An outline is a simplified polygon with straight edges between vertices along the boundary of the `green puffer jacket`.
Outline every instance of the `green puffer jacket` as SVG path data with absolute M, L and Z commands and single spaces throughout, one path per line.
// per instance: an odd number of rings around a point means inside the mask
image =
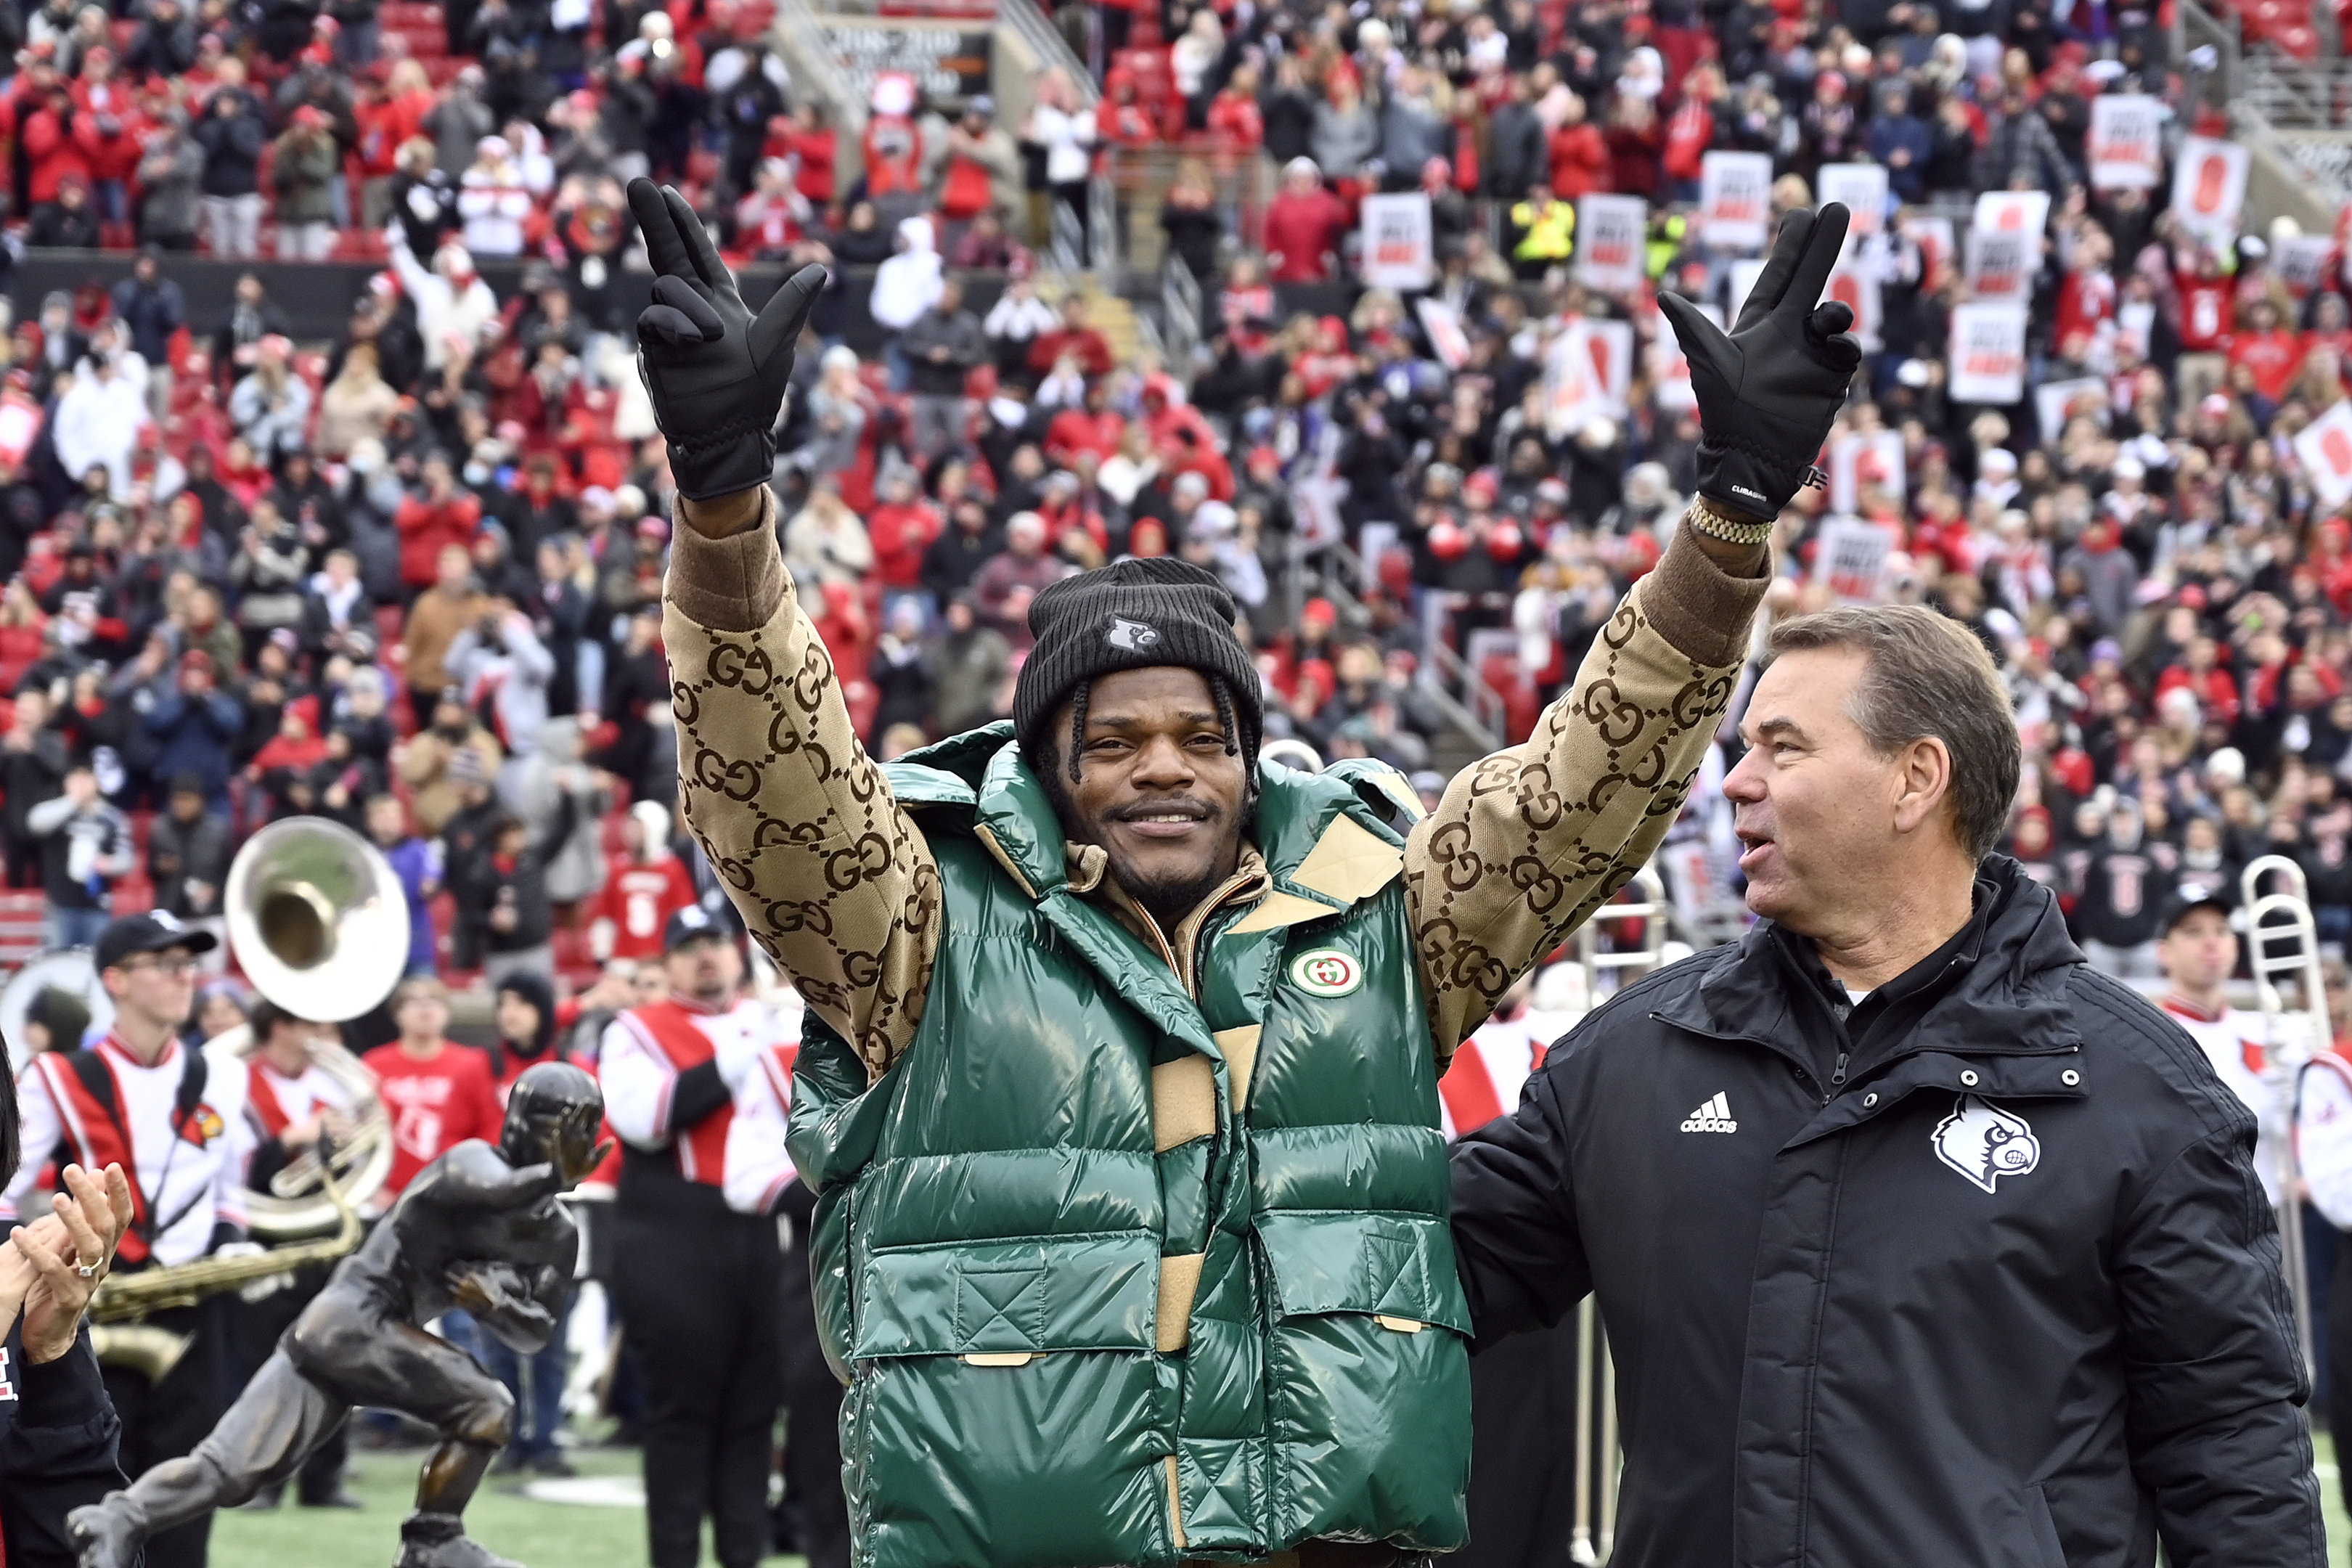
M 1197 1000 L 1157 952 L 1070 887 L 1063 834 L 1043 790 L 1000 725 L 945 742 L 887 769 L 891 790 L 923 827 L 945 884 L 944 931 L 919 1032 L 903 1058 L 871 1089 L 857 1058 L 812 1017 L 796 1068 L 791 1152 L 820 1195 L 811 1250 L 826 1353 L 851 1385 L 843 1414 L 845 1468 L 860 1568 L 1078 1568 L 1257 1559 L 1318 1537 L 1442 1551 L 1463 1545 L 1469 1443 L 1465 1304 L 1455 1275 L 1433 1054 L 1409 944 L 1393 803 L 1360 763 L 1316 777 L 1265 768 L 1254 836 L 1272 879 L 1263 897 L 1219 908 L 1197 942 Z

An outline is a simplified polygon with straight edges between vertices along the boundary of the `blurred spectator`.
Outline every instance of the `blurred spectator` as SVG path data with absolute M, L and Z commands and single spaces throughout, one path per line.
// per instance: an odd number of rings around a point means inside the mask
M 205 924 L 217 934 L 223 911 L 222 896 L 231 856 L 231 837 L 226 818 L 211 808 L 205 781 L 193 773 L 173 778 L 165 811 L 152 824 L 147 847 L 147 874 L 155 890 L 156 906 L 191 925 Z
M 558 906 L 571 906 L 593 898 L 605 884 L 608 870 L 597 823 L 613 803 L 602 782 L 583 763 L 579 721 L 569 716 L 550 718 L 539 732 L 536 746 L 517 770 L 514 788 L 509 798 L 530 839 L 545 847 L 545 880 L 548 898 Z M 559 839 L 554 834 L 561 822 L 560 808 L 566 800 L 570 802 L 572 832 Z
M 213 655 L 202 648 L 191 648 L 180 657 L 174 689 L 162 696 L 146 714 L 145 726 L 157 743 L 152 770 L 161 776 L 199 783 L 211 808 L 226 811 L 233 751 L 245 728 L 246 712 L 238 701 L 215 688 L 217 664 Z
M 553 660 L 538 638 L 531 622 L 507 595 L 493 590 L 474 621 L 459 631 L 444 656 L 451 679 L 462 689 L 467 705 L 481 717 L 509 757 L 499 776 L 502 794 L 512 800 L 519 779 L 519 761 L 535 751 L 540 731 L 547 721 L 547 689 L 554 672 Z M 560 837 L 543 840 L 542 852 L 551 856 L 563 841 Z
M 492 826 L 485 842 L 471 854 L 453 857 L 448 868 L 449 884 L 459 900 L 460 922 L 473 930 L 486 976 L 494 984 L 515 973 L 530 973 L 551 978 L 553 912 L 547 884 L 548 861 L 573 834 L 576 810 L 570 792 L 558 794 L 551 829 L 535 838 L 517 816 L 502 813 Z
M 910 366 L 915 456 L 926 462 L 961 444 L 968 405 L 964 383 L 969 373 L 988 360 L 987 342 L 979 320 L 964 308 L 962 285 L 951 278 L 944 281 L 935 304 L 908 325 L 899 339 L 899 350 Z
M 258 255 L 258 232 L 265 204 L 258 189 L 260 161 L 268 141 L 267 121 L 257 102 L 243 85 L 243 72 L 232 57 L 222 61 L 216 85 L 193 133 L 205 156 L 200 189 L 211 250 L 217 257 L 248 258 Z
M 113 882 L 130 872 L 134 865 L 130 824 L 122 813 L 101 797 L 96 774 L 88 763 L 76 763 L 64 775 L 62 794 L 28 808 L 26 827 L 41 844 L 42 886 L 46 902 L 45 937 L 52 949 L 89 946 L 111 916 L 109 894 Z
M 304 447 L 312 404 L 311 389 L 292 369 L 292 343 L 281 336 L 265 337 L 257 345 L 251 371 L 237 382 L 230 397 L 229 411 L 238 434 L 267 460 Z
M 429 705 L 430 724 L 407 740 L 394 755 L 394 769 L 410 789 L 416 829 L 424 835 L 439 839 L 454 817 L 493 798 L 488 789 L 504 760 L 503 751 L 489 732 L 478 722 L 460 691 L 451 687 Z
M 16 695 L 9 728 L 0 741 L 0 837 L 5 839 L 8 886 L 20 889 L 38 885 L 41 841 L 26 819 L 32 808 L 59 795 L 69 761 L 64 735 L 47 726 L 49 705 L 45 690 L 29 687 Z
M 1316 160 L 1303 157 L 1291 159 L 1283 170 L 1281 193 L 1267 206 L 1265 222 L 1266 257 L 1277 282 L 1318 282 L 1329 276 L 1339 244 L 1353 220 L 1344 203 L 1324 187 Z
M 697 894 L 684 865 L 670 850 L 670 812 L 657 802 L 637 801 L 631 805 L 621 832 L 626 860 L 609 870 L 604 888 L 589 910 L 591 947 L 601 962 L 614 957 L 635 960 L 659 959 L 664 927 L 672 913 L 697 901 Z

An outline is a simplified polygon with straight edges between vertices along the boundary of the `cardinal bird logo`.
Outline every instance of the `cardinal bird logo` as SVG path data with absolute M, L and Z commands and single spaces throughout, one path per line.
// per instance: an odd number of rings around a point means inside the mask
M 1989 1103 L 1973 1094 L 1958 1095 L 1952 1110 L 1937 1126 L 1932 1141 L 1937 1158 L 1987 1193 L 1994 1193 L 2000 1177 L 2029 1174 L 2038 1164 L 2041 1147 L 2029 1124 L 2021 1118 Z
M 1151 647 L 1160 640 L 1160 633 L 1148 623 L 1114 616 L 1106 637 L 1110 646 L 1125 650 L 1139 651 Z

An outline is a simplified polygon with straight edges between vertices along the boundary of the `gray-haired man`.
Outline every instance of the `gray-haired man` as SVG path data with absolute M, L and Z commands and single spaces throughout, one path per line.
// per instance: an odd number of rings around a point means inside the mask
M 1625 1458 L 1618 1557 L 1640 1564 L 2154 1563 L 2159 1539 L 2173 1563 L 2318 1567 L 2327 1560 L 2276 1232 L 2252 1163 L 2255 1123 L 2188 1037 L 2147 1001 L 2083 963 L 2051 894 L 1995 853 L 2020 772 L 2020 744 L 2002 685 L 1979 643 L 1929 609 L 1838 610 L 1780 626 L 1740 729 L 1750 749 L 1727 779 L 1757 927 L 1741 942 L 1671 967 L 1622 992 L 1554 1049 L 1517 1114 L 1460 1142 L 1454 1159 L 1454 1232 L 1478 1334 L 1486 1340 L 1555 1321 L 1588 1290 L 1596 1293 L 1616 1360 Z

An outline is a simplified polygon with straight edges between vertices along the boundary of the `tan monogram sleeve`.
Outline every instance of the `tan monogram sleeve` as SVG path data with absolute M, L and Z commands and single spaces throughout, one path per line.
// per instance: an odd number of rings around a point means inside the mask
M 1415 826 L 1406 848 L 1405 880 L 1420 968 L 1439 1052 L 1445 1057 L 1488 1016 L 1505 991 L 1645 864 L 1678 811 L 1730 697 L 1753 615 L 1769 579 L 1730 578 L 1706 557 L 1685 523 L 1656 569 L 1639 583 L 1595 639 L 1570 685 L 1541 715 L 1528 742 L 1497 752 L 1454 777 L 1437 810 Z
M 797 602 L 775 538 L 773 493 L 763 490 L 761 525 L 723 541 L 706 540 L 678 521 L 666 588 L 664 639 L 670 668 L 684 806 L 688 823 L 752 933 L 822 1018 L 852 1044 L 877 1078 L 911 1041 L 920 1017 L 937 944 L 941 897 L 937 867 L 919 831 L 894 802 L 883 774 L 856 738 L 826 649 Z

